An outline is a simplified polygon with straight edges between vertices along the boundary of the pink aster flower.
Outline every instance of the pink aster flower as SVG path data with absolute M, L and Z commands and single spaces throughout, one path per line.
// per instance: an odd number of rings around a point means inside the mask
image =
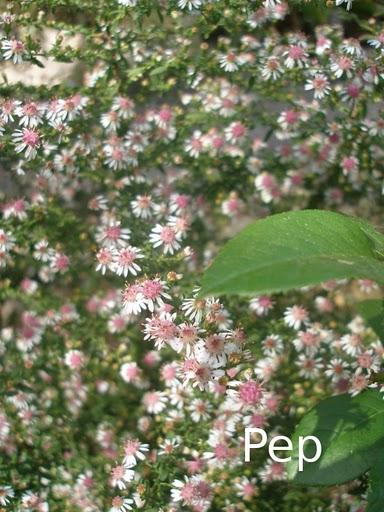
M 51 261 L 50 266 L 54 272 L 58 272 L 62 273 L 66 271 L 68 269 L 70 261 L 68 256 L 63 253 L 56 252 L 52 257 Z
M 14 491 L 12 487 L 7 485 L 8 486 L 1 485 L 0 488 L 0 505 L 5 506 L 9 505 L 10 501 L 14 496 Z
M 245 125 L 240 122 L 234 122 L 225 129 L 225 133 L 227 141 L 234 143 L 238 142 L 244 138 L 247 132 L 247 127 L 246 129 Z
M 107 269 L 112 269 L 113 267 L 114 258 L 114 254 L 112 250 L 108 248 L 104 247 L 105 248 L 102 248 L 97 252 L 96 257 L 98 263 L 96 267 L 96 271 L 99 271 L 104 275 Z
M 150 241 L 155 248 L 163 246 L 163 254 L 171 254 L 171 255 L 181 247 L 180 243 L 180 236 L 173 227 L 157 224 L 152 230 L 150 236 Z
M 182 505 L 187 506 L 191 506 L 198 500 L 199 496 L 198 487 L 197 489 L 196 485 L 193 480 L 186 476 L 184 476 L 184 481 L 180 480 L 175 480 L 172 482 L 171 495 L 172 501 L 177 503 L 181 502 Z
M 250 302 L 249 306 L 251 311 L 256 313 L 259 316 L 263 316 L 268 314 L 273 308 L 275 303 L 274 302 L 270 297 L 266 295 L 262 295 L 262 296 L 257 297 L 250 300 Z
M 262 342 L 262 346 L 263 352 L 267 355 L 273 355 L 277 353 L 281 353 L 284 347 L 281 337 L 279 335 L 271 334 L 266 337 Z
M 145 460 L 145 456 L 144 453 L 149 451 L 149 445 L 145 443 L 141 443 L 138 439 L 127 439 L 124 444 L 123 448 L 124 452 L 123 464 L 127 467 L 131 467 L 135 466 L 138 462 L 138 460 Z
M 336 78 L 341 78 L 345 74 L 349 79 L 352 75 L 352 72 L 355 66 L 355 65 L 352 59 L 344 55 L 334 58 L 330 67 L 334 74 L 335 74 Z
M 158 277 L 154 279 L 148 279 L 141 282 L 141 292 L 143 295 L 146 302 L 147 307 L 149 311 L 153 312 L 155 305 L 161 306 L 164 304 L 163 299 L 171 300 L 171 296 L 167 292 L 167 287 L 165 282 L 160 280 Z
M 120 375 L 125 382 L 129 383 L 138 384 L 141 382 L 142 376 L 142 371 L 138 366 L 136 362 L 127 362 L 122 365 L 120 369 Z
M 269 482 L 285 480 L 286 476 L 285 467 L 283 463 L 276 462 L 272 461 L 268 461 L 264 467 L 259 473 L 262 482 Z
M 166 406 L 167 400 L 165 393 L 158 391 L 150 391 L 145 393 L 143 397 L 142 402 L 147 412 L 151 414 L 158 414 L 164 410 Z
M 25 157 L 28 159 L 32 159 L 36 157 L 37 151 L 41 144 L 41 139 L 40 135 L 37 131 L 33 129 L 23 128 L 22 130 L 16 129 L 12 136 L 13 143 L 15 144 L 15 151 L 18 153 L 25 152 Z
M 124 498 L 120 496 L 115 496 L 112 500 L 111 505 L 112 505 L 110 509 L 109 508 L 109 512 L 126 512 L 132 510 L 132 506 L 130 505 L 134 504 L 134 500 L 133 500 L 129 498 Z
M 220 67 L 225 71 L 227 72 L 231 72 L 231 73 L 237 70 L 238 70 L 240 63 L 240 59 L 238 55 L 233 51 L 232 50 L 227 53 L 221 56 L 219 60 Z
M 134 478 L 135 474 L 133 470 L 128 468 L 123 465 L 118 465 L 113 468 L 110 475 L 110 485 L 113 487 L 117 487 L 121 490 L 127 489 L 127 483 L 131 482 Z
M 292 44 L 283 54 L 285 57 L 284 65 L 289 69 L 296 67 L 302 68 L 307 65 L 308 58 L 308 54 L 303 46 L 299 45 Z
M 153 211 L 154 204 L 151 195 L 138 195 L 135 200 L 131 201 L 131 205 L 133 214 L 138 218 L 147 219 L 152 215 Z
M 288 326 L 293 328 L 296 330 L 300 329 L 300 327 L 308 322 L 309 318 L 308 311 L 304 307 L 295 305 L 294 306 L 286 308 L 284 315 L 284 321 Z
M 275 56 L 269 56 L 264 62 L 263 66 L 261 69 L 261 75 L 264 80 L 270 80 L 275 81 L 283 75 L 283 70 L 280 63 L 280 59 Z
M 9 251 L 14 247 L 15 243 L 15 239 L 10 231 L 5 231 L 4 229 L 0 228 L 0 250 L 5 251 Z
M 308 79 L 305 85 L 305 90 L 313 90 L 314 94 L 314 98 L 320 100 L 322 99 L 331 92 L 331 88 L 329 84 L 329 81 L 325 75 L 318 73 L 312 78 Z
M 182 372 L 184 379 L 184 383 L 191 381 L 193 387 L 197 387 L 201 390 L 206 390 L 211 382 L 218 379 L 224 375 L 224 371 L 223 370 L 211 368 L 208 364 L 204 363 L 200 363 L 194 359 L 188 359 L 183 362 Z
M 352 175 L 358 172 L 359 166 L 359 160 L 355 157 L 353 156 L 343 157 L 341 164 L 342 169 L 345 176 Z
M 255 496 L 257 495 L 258 491 L 256 484 L 256 479 L 254 478 L 250 479 L 246 477 L 242 477 L 240 481 L 235 484 L 235 486 L 237 490 L 237 496 L 241 498 L 249 500 Z
M 23 61 L 23 57 L 26 52 L 24 43 L 22 41 L 14 39 L 9 40 L 3 40 L 1 45 L 3 52 L 3 58 L 6 60 L 11 60 L 15 64 L 21 64 Z
M 20 119 L 19 121 L 20 125 L 26 128 L 35 128 L 42 123 L 45 108 L 41 105 L 31 101 L 19 106 L 15 109 L 15 113 Z
M 123 313 L 130 315 L 132 314 L 137 315 L 142 311 L 146 309 L 147 304 L 143 294 L 141 286 L 137 284 L 127 285 L 124 290 L 122 294 L 123 308 Z
M 85 358 L 84 353 L 78 350 L 71 350 L 65 354 L 65 360 L 64 358 L 65 363 L 70 369 L 74 370 L 78 370 L 82 368 L 84 366 L 85 362 Z
M 168 343 L 172 343 L 177 334 L 177 328 L 174 322 L 174 316 L 168 313 L 163 313 L 159 314 L 156 314 L 146 320 L 144 331 L 146 340 L 152 339 L 155 343 L 155 347 L 158 349 L 162 348 L 164 344 Z
M 118 275 L 122 275 L 125 277 L 130 273 L 135 276 L 141 271 L 141 267 L 136 263 L 136 260 L 144 258 L 144 256 L 138 248 L 131 246 L 127 246 L 122 248 L 115 251 L 113 257 L 113 262 L 111 266 L 112 270 Z
M 192 138 L 186 141 L 185 147 L 185 151 L 191 156 L 195 158 L 197 158 L 203 150 L 203 142 L 202 133 L 199 131 L 195 131 L 193 134 Z

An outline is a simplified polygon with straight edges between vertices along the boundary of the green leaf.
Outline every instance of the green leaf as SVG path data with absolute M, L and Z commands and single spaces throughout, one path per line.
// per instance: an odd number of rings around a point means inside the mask
M 372 468 L 370 472 L 370 488 L 368 496 L 368 507 L 366 512 L 383 512 L 384 508 L 384 449 L 378 453 L 377 462 Z
M 39 67 L 41 68 L 45 68 L 45 65 L 39 60 L 35 57 L 31 56 L 30 58 L 31 62 L 35 64 Z
M 274 215 L 250 224 L 238 235 L 227 243 L 203 276 L 201 295 L 222 294 L 255 294 L 270 293 L 315 284 L 332 279 L 355 278 L 365 278 L 384 283 L 384 264 L 377 253 L 377 248 L 380 240 L 384 245 L 384 236 L 379 233 L 369 224 L 359 219 L 328 211 L 316 210 L 304 210 Z
M 382 234 L 375 231 L 369 230 L 364 227 L 362 229 L 366 235 L 370 240 L 374 249 L 374 251 L 378 257 L 378 258 L 383 259 L 384 259 L 384 238 Z
M 358 310 L 360 315 L 365 321 L 368 326 L 370 326 L 380 339 L 384 341 L 384 304 L 383 300 L 379 299 L 371 299 L 360 302 L 358 305 Z
M 173 64 L 169 62 L 165 63 L 165 64 L 157 66 L 150 71 L 150 76 L 155 76 L 160 75 L 165 73 L 169 70 L 172 65 Z
M 306 485 L 330 485 L 339 484 L 355 478 L 367 471 L 374 465 L 378 449 L 384 449 L 384 404 L 383 395 L 375 390 L 368 390 L 354 397 L 345 394 L 332 397 L 321 402 L 305 415 L 297 427 L 292 439 L 294 449 L 291 461 L 287 463 L 288 477 L 296 483 Z M 311 463 L 305 463 L 303 472 L 298 471 L 298 437 L 310 435 L 316 436 L 322 444 L 322 454 L 317 462 Z M 304 448 L 305 455 L 309 458 L 313 456 L 314 442 L 307 441 Z
M 145 72 L 148 68 L 148 64 L 143 65 L 132 68 L 128 71 L 127 76 L 130 81 L 135 81 L 139 79 L 141 79 Z

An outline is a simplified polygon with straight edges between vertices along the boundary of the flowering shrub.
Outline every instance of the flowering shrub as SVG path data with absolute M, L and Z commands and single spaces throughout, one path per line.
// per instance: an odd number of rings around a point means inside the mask
M 284 464 L 270 460 L 262 449 L 253 454 L 252 463 L 244 463 L 244 427 L 251 426 L 289 435 L 312 406 L 331 396 L 346 393 L 354 397 L 382 378 L 381 306 L 379 286 L 371 276 L 346 275 L 285 294 L 268 292 L 251 297 L 203 296 L 200 292 L 201 274 L 225 241 L 249 221 L 282 211 L 315 208 L 339 211 L 381 223 L 384 118 L 383 114 L 384 44 L 381 2 L 342 0 L 324 2 L 217 0 L 104 0 L 24 0 L 1 4 L 0 49 L 2 72 L 0 120 L 1 159 L 0 292 L 1 316 L 0 505 L 10 511 L 160 511 L 353 512 L 366 510 L 367 480 L 364 475 L 337 487 L 300 487 L 291 482 Z M 369 505 L 372 512 L 382 510 L 384 498 L 375 492 Z M 373 234 L 371 240 L 379 260 L 383 249 Z M 370 482 L 382 482 L 382 470 L 375 468 Z

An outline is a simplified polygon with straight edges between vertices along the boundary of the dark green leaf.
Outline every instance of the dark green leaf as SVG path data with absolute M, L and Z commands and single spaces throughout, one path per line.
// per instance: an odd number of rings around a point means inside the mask
M 298 484 L 311 485 L 330 485 L 339 484 L 355 478 L 369 470 L 375 460 L 378 449 L 384 449 L 384 402 L 382 394 L 374 390 L 368 390 L 354 397 L 346 394 L 332 397 L 321 402 L 303 417 L 296 430 L 292 439 L 294 449 L 292 460 L 287 465 L 288 476 Z M 322 444 L 322 455 L 317 462 L 304 464 L 304 471 L 298 472 L 298 437 L 310 435 L 316 436 Z M 313 457 L 314 444 L 308 441 L 305 452 L 307 457 Z
M 384 340 L 384 304 L 383 300 L 377 299 L 372 299 L 363 301 L 358 304 L 358 309 L 359 313 L 363 318 L 367 325 L 371 327 L 380 339 Z
M 384 283 L 384 263 L 380 259 L 376 251 L 378 240 L 384 240 L 383 236 L 367 223 L 359 219 L 328 211 L 314 210 L 304 210 L 279 214 L 257 221 L 248 226 L 236 237 L 226 244 L 213 263 L 205 272 L 202 282 L 202 295 L 219 294 L 258 294 L 276 292 L 319 283 L 327 280 L 349 278 L 365 278 Z M 373 237 L 376 241 L 376 247 L 372 241 Z
M 378 453 L 376 464 L 372 468 L 370 472 L 370 490 L 368 496 L 368 507 L 366 512 L 383 512 L 384 508 L 384 449 Z
M 30 59 L 32 63 L 36 64 L 37 66 L 41 68 L 45 68 L 45 65 L 39 60 L 35 57 L 32 56 Z
M 384 238 L 382 234 L 371 230 L 372 229 L 366 229 L 363 227 L 362 229 L 371 242 L 374 249 L 374 251 L 380 259 L 384 259 Z

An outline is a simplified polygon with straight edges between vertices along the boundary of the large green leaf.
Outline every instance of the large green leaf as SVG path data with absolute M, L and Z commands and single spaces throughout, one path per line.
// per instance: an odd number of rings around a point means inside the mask
M 287 463 L 288 476 L 296 483 L 307 485 L 332 485 L 342 483 L 357 477 L 371 468 L 375 463 L 378 450 L 384 450 L 384 404 L 383 395 L 375 390 L 368 390 L 354 397 L 346 394 L 332 397 L 321 402 L 305 415 L 297 427 L 292 439 L 294 449 L 292 460 Z M 304 464 L 303 472 L 298 472 L 298 436 L 316 436 L 322 444 L 322 454 L 317 462 Z M 314 444 L 309 442 L 305 446 L 305 453 L 308 458 L 313 457 Z
M 326 280 L 348 278 L 365 278 L 384 283 L 384 261 L 377 247 L 384 246 L 384 236 L 376 231 L 371 225 L 359 219 L 328 211 L 314 210 L 304 210 L 274 215 L 255 222 L 248 226 L 238 235 L 226 244 L 213 263 L 206 271 L 202 280 L 202 295 L 219 294 L 257 294 L 283 291 L 303 286 L 316 284 Z
M 370 488 L 368 498 L 368 507 L 366 512 L 383 512 L 384 508 L 384 450 L 383 450 L 377 454 L 377 460 L 376 464 L 372 468 L 370 472 Z
M 382 299 L 370 299 L 362 301 L 358 305 L 358 309 L 359 313 L 363 318 L 368 326 L 370 326 L 380 339 L 384 341 L 384 303 Z
M 363 318 L 366 324 L 371 327 L 376 334 L 380 340 L 384 340 L 384 303 L 383 299 L 370 299 L 362 301 L 358 305 L 358 309 L 359 313 Z M 370 378 L 371 382 L 375 382 L 381 386 L 384 385 L 384 372 L 380 371 L 381 372 L 373 372 Z

